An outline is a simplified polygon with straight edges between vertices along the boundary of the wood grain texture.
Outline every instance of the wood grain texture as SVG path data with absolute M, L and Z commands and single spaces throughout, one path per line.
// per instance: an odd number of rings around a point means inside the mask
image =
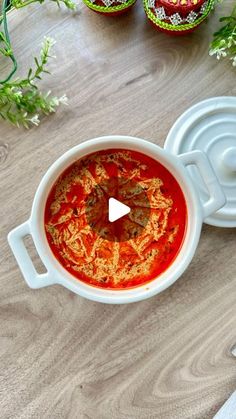
M 139 2 L 128 15 L 115 19 L 97 15 L 80 4 L 78 14 L 56 9 L 55 5 L 34 6 L 10 14 L 10 26 L 14 48 L 19 60 L 21 75 L 25 73 L 45 34 L 53 36 L 58 42 L 55 47 L 57 58 L 49 67 L 55 75 L 46 77 L 41 86 L 58 94 L 68 93 L 70 105 L 44 120 L 40 127 L 25 132 L 1 122 L 0 157 L 0 183 L 1 195 L 0 218 L 1 227 L 0 248 L 1 257 L 0 270 L 0 418 L 6 419 L 207 419 L 212 417 L 236 387 L 236 361 L 229 351 L 236 342 L 236 245 L 235 229 L 219 229 L 204 225 L 198 249 L 192 263 L 180 280 L 162 294 L 146 301 L 124 306 L 109 306 L 88 301 L 58 286 L 34 291 L 28 288 L 22 277 L 6 241 L 7 232 L 29 217 L 33 197 L 40 179 L 50 165 L 65 151 L 84 140 L 105 134 L 122 134 L 138 136 L 162 145 L 171 125 L 182 112 L 198 101 L 212 96 L 236 94 L 235 71 L 228 63 L 218 63 L 208 56 L 208 45 L 212 34 L 216 29 L 219 15 L 230 11 L 233 1 L 227 0 L 200 29 L 190 36 L 182 38 L 173 38 L 156 32 L 146 20 Z M 33 258 L 38 267 L 37 257 Z

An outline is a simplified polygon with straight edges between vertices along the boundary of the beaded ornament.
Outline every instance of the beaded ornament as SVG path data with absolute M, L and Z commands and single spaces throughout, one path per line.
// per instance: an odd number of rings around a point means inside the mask
M 156 25 L 158 29 L 175 34 L 179 34 L 189 32 L 193 30 L 205 20 L 214 6 L 215 0 L 147 0 L 143 0 L 145 12 L 152 23 Z
M 83 0 L 83 1 L 86 5 L 86 6 L 95 11 L 100 13 L 111 14 L 118 14 L 124 11 L 130 7 L 134 4 L 136 0 Z

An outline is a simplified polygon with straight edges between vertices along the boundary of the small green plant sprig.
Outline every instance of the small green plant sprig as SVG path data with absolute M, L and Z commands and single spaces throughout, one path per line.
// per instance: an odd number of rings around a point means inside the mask
M 227 58 L 231 61 L 233 66 L 236 67 L 236 4 L 230 16 L 222 17 L 219 22 L 227 23 L 222 27 L 214 34 L 214 39 L 210 45 L 209 56 L 215 56 L 219 60 L 223 58 Z
M 49 114 L 56 111 L 56 108 L 61 104 L 67 105 L 67 99 L 66 94 L 60 97 L 52 96 L 50 91 L 46 93 L 42 93 L 37 86 L 36 82 L 41 79 L 44 73 L 50 74 L 47 69 L 47 65 L 50 58 L 56 58 L 51 55 L 51 50 L 55 42 L 52 38 L 46 37 L 42 45 L 39 58 L 34 57 L 35 66 L 29 70 L 26 78 L 11 80 L 17 69 L 17 63 L 12 49 L 7 26 L 7 20 L 6 13 L 9 7 L 4 0 L 3 5 L 3 13 L 0 19 L 0 26 L 3 25 L 3 29 L 0 33 L 0 54 L 11 59 L 13 66 L 12 70 L 6 78 L 0 82 L 0 116 L 5 120 L 18 127 L 23 126 L 28 129 L 31 125 L 39 125 L 40 121 L 40 116 L 44 114 Z M 31 3 L 38 2 L 43 3 L 45 0 L 12 0 L 12 5 L 16 8 L 20 8 L 26 6 Z M 51 0 L 58 4 L 63 3 L 69 9 L 75 10 L 76 6 L 71 0 Z
M 45 2 L 45 0 L 23 0 L 25 1 L 19 0 L 12 0 L 11 3 L 12 7 L 14 7 L 17 9 L 19 9 L 33 3 L 35 3 L 37 2 L 41 4 Z M 72 10 L 76 10 L 76 5 L 73 1 L 69 0 L 50 0 L 56 3 L 60 8 L 60 4 L 64 4 L 67 8 Z
M 50 54 L 51 49 L 54 44 L 54 40 L 52 38 L 46 37 L 43 43 L 39 58 L 35 57 L 35 69 L 30 68 L 27 77 L 24 79 L 18 79 L 4 83 L 0 89 L 0 115 L 2 118 L 19 127 L 22 125 L 27 128 L 32 124 L 37 126 L 41 120 L 39 118 L 42 113 L 47 115 L 55 111 L 59 104 L 67 104 L 67 99 L 66 94 L 59 98 L 51 96 L 50 91 L 45 94 L 40 91 L 35 83 L 36 81 L 41 79 L 43 73 L 49 73 L 46 68 L 49 58 L 53 58 Z

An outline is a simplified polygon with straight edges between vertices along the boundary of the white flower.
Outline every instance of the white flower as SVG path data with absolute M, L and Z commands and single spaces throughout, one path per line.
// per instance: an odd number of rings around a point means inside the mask
M 227 56 L 227 51 L 226 53 L 225 48 L 221 48 L 217 50 L 216 55 L 216 57 L 219 61 L 222 56 L 223 58 Z
M 216 57 L 219 61 L 223 56 L 223 58 L 227 56 L 227 52 L 225 47 L 221 47 L 223 48 L 218 48 L 212 49 L 209 51 L 209 55 L 211 56 L 216 55 Z
M 41 45 L 42 45 L 42 48 L 40 53 L 41 57 L 42 60 L 45 56 L 46 54 L 49 58 L 49 53 L 54 45 L 55 45 L 56 41 L 51 37 L 46 37 L 45 35 L 44 40 Z M 50 58 L 56 58 L 56 56 L 50 54 Z
M 63 95 L 62 96 L 58 98 L 59 97 L 54 97 L 50 99 L 49 112 L 55 112 L 55 107 L 57 107 L 61 104 L 66 105 L 68 105 L 68 99 L 66 95 L 65 94 Z
M 212 56 L 216 54 L 216 50 L 214 49 L 210 49 L 209 51 L 209 55 Z
M 59 103 L 63 104 L 64 105 L 68 105 L 68 96 L 67 98 L 66 94 L 65 94 L 58 99 Z
M 42 45 L 44 48 L 45 44 L 48 44 L 50 48 L 54 46 L 56 43 L 56 42 L 52 37 L 48 36 L 44 36 L 44 42 L 43 40 Z
M 40 122 L 39 117 L 39 116 L 40 115 L 36 114 L 31 118 L 28 120 L 34 125 L 38 126 Z
M 232 62 L 232 64 L 235 68 L 236 66 L 236 56 L 235 56 L 231 58 Z
M 227 52 L 225 51 L 223 51 L 219 50 L 216 54 L 217 61 L 218 60 L 222 59 L 221 58 L 222 56 L 223 58 L 227 56 Z

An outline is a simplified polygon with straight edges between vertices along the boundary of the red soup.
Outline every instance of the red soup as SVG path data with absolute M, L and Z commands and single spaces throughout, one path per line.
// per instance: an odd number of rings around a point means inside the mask
M 186 205 L 183 193 L 177 181 L 165 167 L 153 159 L 141 153 L 127 150 L 112 149 L 93 153 L 78 160 L 63 172 L 54 185 L 47 199 L 45 211 L 45 229 L 48 242 L 53 253 L 63 267 L 79 280 L 98 287 L 112 289 L 121 289 L 133 287 L 149 282 L 164 272 L 175 259 L 181 247 L 185 233 L 187 221 Z M 109 221 L 109 198 L 113 198 L 130 208 L 130 212 L 113 222 Z

